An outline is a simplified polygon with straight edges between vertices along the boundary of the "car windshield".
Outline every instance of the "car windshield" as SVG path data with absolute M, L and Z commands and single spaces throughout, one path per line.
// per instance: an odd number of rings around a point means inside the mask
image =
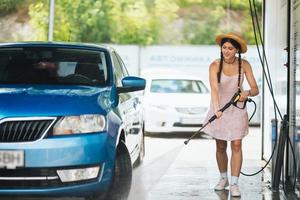
M 189 80 L 181 79 L 183 80 L 177 79 L 155 79 L 157 80 L 152 80 L 151 85 L 151 89 L 149 90 L 153 93 L 207 93 L 209 92 L 207 88 L 203 83 L 202 81 L 198 80 Z
M 57 84 L 65 84 L 88 85 L 105 85 L 108 81 L 108 71 L 104 52 L 80 49 L 60 48 L 54 48 L 50 47 L 46 48 L 36 47 L 28 47 L 24 48 L 4 48 L 0 49 L 0 83 L 18 83 Z

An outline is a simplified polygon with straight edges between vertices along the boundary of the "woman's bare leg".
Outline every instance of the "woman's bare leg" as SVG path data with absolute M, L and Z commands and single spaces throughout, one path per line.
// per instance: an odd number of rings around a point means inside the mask
M 233 140 L 235 141 L 231 141 L 231 149 L 232 153 L 231 160 L 231 176 L 234 176 L 239 177 L 242 164 L 242 140 Z
M 228 158 L 226 150 L 227 148 L 227 141 L 221 140 L 216 139 L 216 157 L 217 163 L 220 173 L 222 173 L 227 172 L 228 162 Z

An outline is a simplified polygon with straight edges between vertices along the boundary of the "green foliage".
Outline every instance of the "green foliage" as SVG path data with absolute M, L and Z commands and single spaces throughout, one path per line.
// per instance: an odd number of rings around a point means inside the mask
M 131 4 L 123 4 L 121 7 L 122 10 L 120 14 L 119 23 L 119 28 L 117 32 L 115 32 L 114 37 L 114 42 L 120 43 L 123 44 L 150 44 L 155 40 L 151 31 L 152 28 L 150 24 L 151 24 L 151 17 L 148 13 L 144 3 L 143 1 L 136 1 Z
M 154 5 L 153 6 L 153 11 L 151 12 L 152 18 L 153 33 L 156 33 L 157 37 L 157 40 L 153 42 L 155 43 L 153 44 L 174 44 L 178 43 L 178 39 L 176 34 L 176 27 L 174 27 L 174 21 L 178 18 L 177 11 L 179 8 L 177 4 L 172 0 L 156 0 Z
M 184 26 L 183 31 L 185 38 L 185 39 L 184 43 L 191 44 L 214 44 L 214 40 L 215 36 L 218 31 L 220 20 L 224 17 L 225 13 L 224 9 L 221 7 L 217 7 L 213 9 L 202 9 L 201 7 L 197 7 L 200 9 L 195 12 L 189 12 L 190 14 L 188 15 L 197 15 L 195 16 L 188 16 L 186 20 Z
M 111 42 L 108 33 L 111 29 L 112 25 L 108 24 L 110 22 L 114 22 L 113 16 L 109 13 L 114 11 L 111 5 L 111 1 L 105 1 L 99 0 L 95 1 L 73 0 L 75 1 L 64 0 L 60 0 L 56 5 L 56 14 L 55 25 L 54 40 L 61 41 L 89 42 L 98 42 L 103 39 L 107 40 L 107 42 Z
M 5 15 L 11 12 L 16 10 L 18 8 L 23 5 L 26 0 L 1 0 L 0 3 L 0 15 Z
M 248 40 L 249 44 L 254 44 L 254 39 L 248 1 L 246 0 L 150 0 L 56 0 L 55 11 L 54 36 L 54 41 L 65 41 L 82 42 L 103 43 L 136 44 L 146 45 L 155 44 L 214 44 L 215 35 L 222 32 L 233 31 L 242 33 L 244 37 Z M 35 40 L 47 40 L 49 4 L 49 0 L 0 0 L 0 11 L 11 11 L 17 9 L 21 2 L 30 3 L 29 7 L 30 23 L 36 32 L 28 39 Z M 260 15 L 261 11 L 261 0 L 256 0 L 257 10 Z
M 193 6 L 198 5 L 200 5 L 203 0 L 176 0 L 177 3 L 180 8 L 184 8 Z
M 24 6 L 28 5 L 32 0 L 0 0 L 0 16 L 4 16 L 13 12 L 14 12 L 19 9 L 23 7 Z
M 48 4 L 47 0 L 43 0 L 30 5 L 29 8 L 29 14 L 31 17 L 30 23 L 34 29 L 35 31 L 36 32 L 29 37 L 28 40 L 37 41 L 43 41 L 47 40 L 48 22 Z
M 61 0 L 56 2 L 55 11 L 54 40 L 59 41 L 91 42 L 98 43 L 140 44 L 144 45 L 151 44 L 158 42 L 158 36 L 165 23 L 170 23 L 175 19 L 177 7 L 171 0 L 156 0 L 152 8 L 142 0 L 95 0 L 91 1 L 79 0 Z M 38 40 L 45 40 L 48 23 L 48 19 L 44 17 L 48 10 L 47 1 L 41 0 L 34 2 L 30 7 L 31 22 L 40 33 L 36 35 Z
M 181 10 L 189 10 L 184 12 L 181 17 L 185 18 L 184 19 L 184 26 L 183 30 L 184 38 L 183 43 L 192 44 L 215 44 L 215 36 L 220 33 L 225 32 L 235 32 L 239 33 L 247 40 L 249 44 L 255 44 L 251 18 L 249 4 L 248 0 L 212 0 L 177 0 L 178 4 L 181 5 Z M 256 8 L 257 12 L 261 17 L 262 4 L 261 0 L 256 0 Z

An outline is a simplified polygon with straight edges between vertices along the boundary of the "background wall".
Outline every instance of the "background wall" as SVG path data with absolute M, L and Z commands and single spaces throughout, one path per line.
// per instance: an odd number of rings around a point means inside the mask
M 287 75 L 287 70 L 284 65 L 287 61 L 287 54 L 285 50 L 284 50 L 287 46 L 287 8 L 286 1 L 281 0 L 277 0 L 277 3 L 266 1 L 265 36 L 265 45 L 268 63 L 269 64 L 275 98 L 282 114 L 286 114 L 286 95 Z M 264 158 L 268 159 L 270 157 L 272 148 L 271 141 L 272 143 L 271 126 L 271 120 L 274 119 L 274 110 L 273 103 L 267 84 L 265 84 L 265 95 L 264 100 L 265 100 L 263 113 L 264 113 L 263 129 L 264 133 L 264 139 L 263 154 Z M 277 116 L 279 121 L 280 126 L 280 119 L 278 114 Z
M 146 47 L 135 45 L 113 45 L 124 61 L 131 75 L 142 75 L 146 70 L 157 68 L 166 68 L 179 70 L 186 74 L 191 74 L 198 77 L 206 83 L 209 88 L 208 79 L 209 71 L 209 66 L 212 61 L 219 58 L 220 52 L 220 48 L 216 45 L 188 45 L 182 46 L 166 45 L 146 46 Z M 249 60 L 258 84 L 261 88 L 262 72 L 261 64 L 257 52 L 256 46 L 250 45 L 246 54 L 242 54 L 242 58 Z M 257 103 L 257 110 L 250 124 L 256 125 L 260 124 L 261 114 L 261 96 L 257 96 L 252 99 Z M 252 104 L 248 104 L 249 115 L 253 114 L 254 107 Z M 246 83 L 244 86 L 245 89 L 250 88 Z

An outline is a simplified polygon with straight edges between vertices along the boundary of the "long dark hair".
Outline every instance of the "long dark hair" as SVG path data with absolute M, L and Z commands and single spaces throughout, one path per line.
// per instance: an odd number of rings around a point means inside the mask
M 239 89 L 241 74 L 241 48 L 240 44 L 236 41 L 230 38 L 225 38 L 221 40 L 221 53 L 220 57 L 221 57 L 219 66 L 219 70 L 217 76 L 218 74 L 218 83 L 220 83 L 222 69 L 223 67 L 223 61 L 224 59 L 222 51 L 222 47 L 224 43 L 228 42 L 232 44 L 238 51 L 239 56 L 238 57 L 239 72 L 238 81 L 238 87 Z

